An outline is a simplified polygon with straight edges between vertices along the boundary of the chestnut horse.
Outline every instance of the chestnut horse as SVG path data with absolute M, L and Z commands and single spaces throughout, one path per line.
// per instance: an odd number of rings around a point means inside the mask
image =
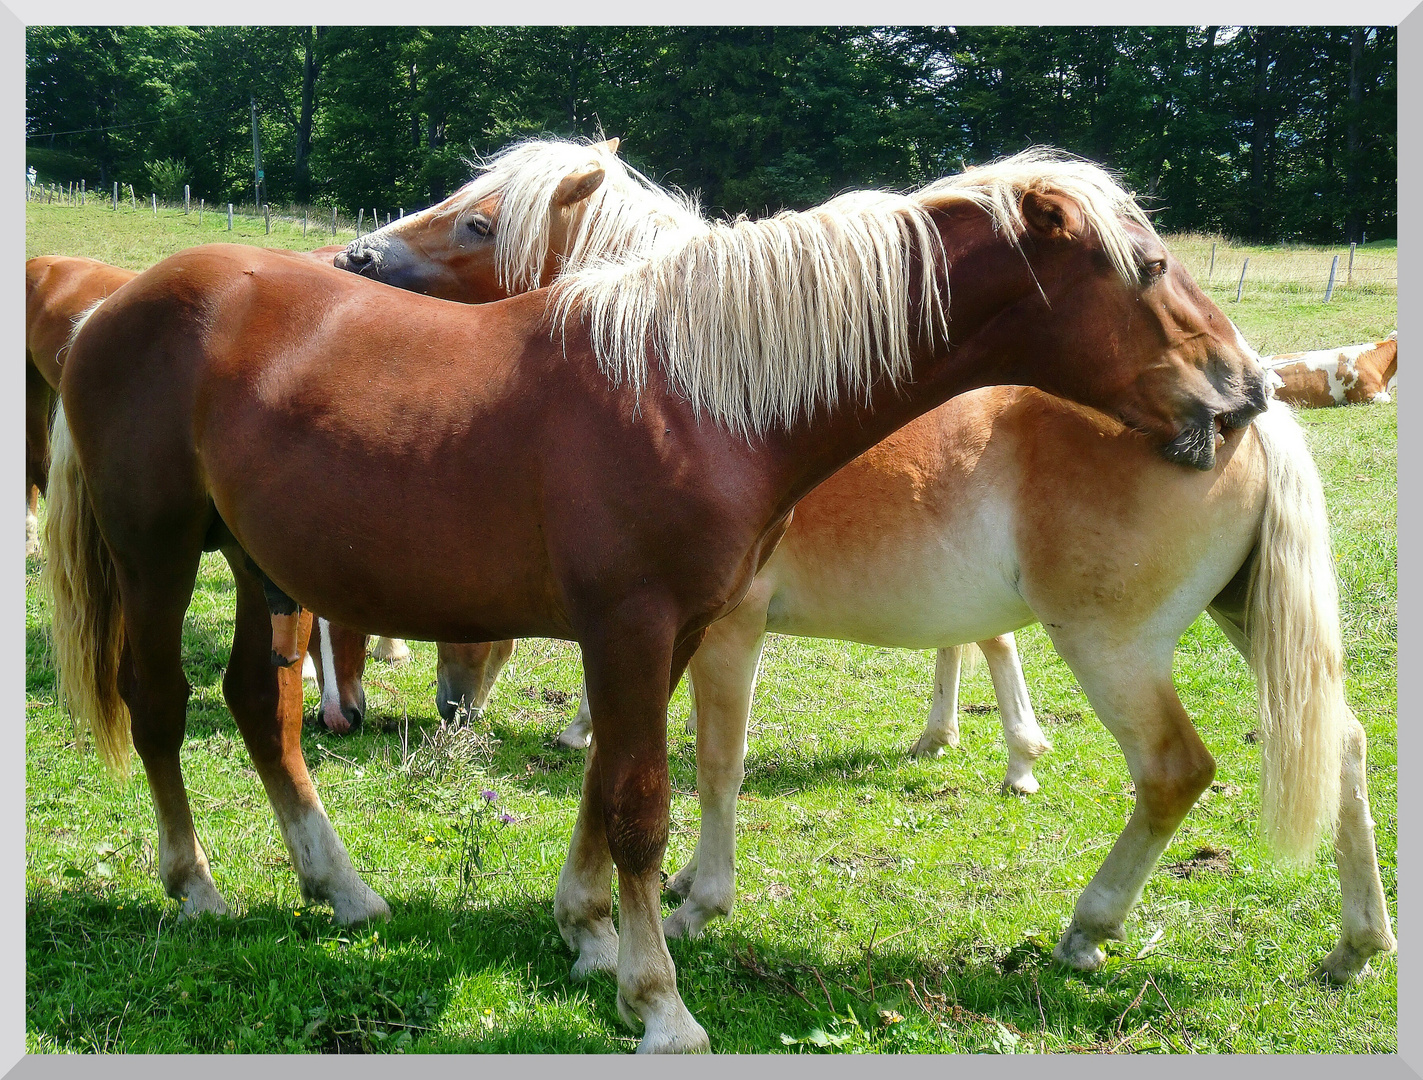
M 616 969 L 620 1014 L 644 1027 L 640 1051 L 707 1050 L 707 1035 L 681 1002 L 660 919 L 660 868 L 669 826 L 666 702 L 709 624 L 735 609 L 782 535 L 794 504 L 843 465 L 950 396 L 990 383 L 1032 384 L 1122 417 L 1175 461 L 1210 470 L 1220 429 L 1243 426 L 1265 406 L 1264 374 L 1218 309 L 1169 255 L 1132 199 L 1096 166 L 1035 151 L 937 182 L 909 196 L 863 193 L 763 222 L 740 221 L 661 246 L 651 258 L 593 265 L 558 286 L 487 305 L 452 305 L 253 248 L 213 245 L 168 258 L 122 289 L 81 325 L 64 370 L 47 529 L 56 662 L 63 695 L 114 767 L 126 767 L 128 732 L 148 775 L 159 826 L 159 877 L 188 914 L 225 911 L 194 829 L 179 763 L 187 695 L 178 642 L 202 549 L 222 548 L 236 577 L 237 627 L 223 689 L 269 797 L 306 896 L 328 902 L 343 924 L 388 914 L 387 904 L 359 877 L 317 798 L 300 751 L 300 670 L 272 665 L 271 596 L 320 610 L 349 625 L 427 640 L 484 641 L 538 635 L 579 642 L 594 728 L 575 831 L 555 896 L 555 922 L 577 956 L 575 975 Z M 611 923 L 613 868 L 619 873 L 619 934 Z M 1306 806 L 1300 820 L 1320 827 L 1333 811 Z M 350 505 L 368 510 L 359 527 L 340 525 Z M 134 461 L 151 463 L 135 485 Z M 304 648 L 307 616 L 293 635 Z
M 1397 363 L 1397 330 L 1382 341 L 1297 353 L 1281 354 L 1264 358 L 1263 362 L 1280 383 L 1275 392 L 1275 397 L 1299 407 L 1312 408 L 1355 404 L 1390 403 L 1396 383 Z
M 513 144 L 479 165 L 480 175 L 442 202 L 353 240 L 334 260 L 335 266 L 414 292 L 465 303 L 486 303 L 544 286 L 598 258 L 650 252 L 664 235 L 702 232 L 706 227 L 690 198 L 657 186 L 617 156 L 620 139 L 594 143 L 553 139 L 532 139 Z M 462 707 L 474 716 L 482 712 L 502 662 L 513 652 L 512 640 L 496 645 L 439 643 L 436 706 L 442 718 L 451 721 Z M 352 672 L 359 645 L 353 632 L 334 625 L 329 629 L 337 659 L 351 658 L 344 670 Z M 381 637 L 374 649 L 376 657 L 398 662 L 410 655 L 404 641 Z M 322 709 L 322 722 L 336 734 L 346 733 L 342 711 Z M 343 701 L 365 700 L 359 683 L 343 682 L 337 693 Z

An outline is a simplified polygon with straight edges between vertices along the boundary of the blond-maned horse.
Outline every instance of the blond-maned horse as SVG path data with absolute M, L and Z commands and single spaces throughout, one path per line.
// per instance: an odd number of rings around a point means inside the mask
M 539 140 L 514 145 L 483 164 L 480 175 L 443 202 L 353 241 L 334 265 L 403 288 L 465 302 L 486 302 L 556 280 L 612 255 L 627 258 L 655 251 L 659 243 L 708 230 L 693 201 L 683 193 L 661 188 L 617 156 L 619 139 L 593 144 Z M 1024 795 L 1037 789 L 1031 762 L 1051 747 L 1033 715 L 1012 633 L 977 643 L 985 655 L 998 699 L 1010 756 L 1005 786 Z M 475 715 L 483 710 L 503 663 L 513 654 L 515 642 L 506 640 L 494 648 L 440 644 L 436 706 L 447 720 L 462 706 Z M 957 745 L 957 690 L 961 651 L 958 645 L 940 650 L 929 725 L 940 741 L 922 740 L 915 753 L 938 755 L 944 745 Z M 564 745 L 586 748 L 592 733 L 585 693 L 576 719 L 558 739 Z M 338 695 L 353 699 L 358 688 L 348 687 Z
M 1251 665 L 1259 687 L 1264 833 L 1271 846 L 1289 859 L 1310 859 L 1308 814 L 1296 802 L 1325 782 L 1337 789 L 1320 806 L 1338 806 L 1335 850 L 1342 895 L 1342 937 L 1316 971 L 1338 983 L 1362 973 L 1371 955 L 1396 947 L 1379 873 L 1366 784 L 1364 731 L 1345 703 L 1337 589 L 1321 483 L 1296 421 L 1278 402 L 1244 431 L 1228 433 L 1213 470 L 1202 474 L 1163 462 L 1141 436 L 1100 414 L 1028 388 L 990 388 L 966 394 L 915 420 L 831 477 L 799 503 L 784 537 L 736 610 L 710 626 L 688 669 L 696 735 L 701 831 L 693 856 L 666 886 L 685 901 L 664 921 L 667 936 L 694 936 L 735 902 L 735 807 L 744 771 L 751 703 L 767 631 L 904 648 L 939 648 L 935 711 L 914 750 L 920 753 L 956 743 L 955 713 L 937 707 L 956 690 L 958 644 L 1040 621 L 1124 752 L 1137 794 L 1136 810 L 1082 897 L 1054 955 L 1084 971 L 1101 966 L 1104 940 L 1121 937 L 1126 916 L 1180 822 L 1214 775 L 1214 763 L 1178 699 L 1172 681 L 1173 651 L 1186 628 L 1206 610 Z M 988 652 L 1011 752 L 1006 788 L 1029 772 L 1043 745 L 1013 648 Z M 564 737 L 577 742 L 587 705 Z M 1308 751 L 1291 766 L 1285 759 L 1297 743 Z M 1329 744 L 1342 731 L 1342 760 Z
M 479 175 L 437 205 L 399 219 L 351 242 L 334 260 L 336 267 L 413 292 L 464 303 L 486 303 L 541 287 L 608 256 L 636 257 L 648 254 L 667 236 L 701 233 L 707 229 L 691 198 L 653 183 L 618 156 L 619 139 L 596 142 L 533 138 L 513 144 L 478 164 Z M 485 645 L 438 644 L 436 707 L 447 721 L 463 709 L 476 716 L 483 710 L 503 659 L 513 652 L 514 642 L 505 640 L 492 650 Z M 381 637 L 372 650 L 376 658 L 399 664 L 411 655 L 405 641 Z M 336 655 L 351 654 L 350 631 L 332 625 L 329 630 Z M 347 682 L 327 693 L 333 700 L 365 698 L 359 686 Z M 338 733 L 344 732 L 340 707 L 322 711 L 326 727 Z
M 556 288 L 485 305 L 452 305 L 255 248 L 212 244 L 167 259 L 125 286 L 81 325 L 64 368 L 47 532 L 59 690 L 116 769 L 128 764 L 130 736 L 146 771 L 159 825 L 158 874 L 189 914 L 226 909 L 195 832 L 179 763 L 188 694 L 178 640 L 203 549 L 222 548 L 235 574 L 238 614 L 224 692 L 267 793 L 304 891 L 346 923 L 386 915 L 389 907 L 360 877 L 320 803 L 300 749 L 300 670 L 272 666 L 274 596 L 369 630 L 439 641 L 489 641 L 533 635 L 569 638 L 581 646 L 594 726 L 577 824 L 554 898 L 555 922 L 578 957 L 574 971 L 617 970 L 619 1013 L 645 1026 L 640 1050 L 707 1050 L 707 1035 L 682 1004 L 663 934 L 659 872 L 670 826 L 666 703 L 708 626 L 737 607 L 785 531 L 793 507 L 830 475 L 921 414 L 978 385 L 1029 383 L 1107 411 L 1145 432 L 1168 460 L 1210 471 L 1223 430 L 1245 427 L 1266 406 L 1264 370 L 1167 250 L 1129 194 L 1092 164 L 1034 152 L 942 180 L 910 195 L 860 194 L 802 213 L 714 228 L 641 259 L 589 266 Z M 1332 820 L 1338 787 L 1301 781 L 1292 792 L 1308 806 L 1292 819 L 1301 847 Z M 1319 741 L 1313 737 L 1283 754 L 1291 776 Z M 372 508 L 358 529 L 335 527 L 351 505 Z M 292 610 L 298 660 L 310 627 Z M 611 924 L 613 870 L 619 878 L 619 929 Z M 1322 739 L 1339 762 L 1339 729 Z

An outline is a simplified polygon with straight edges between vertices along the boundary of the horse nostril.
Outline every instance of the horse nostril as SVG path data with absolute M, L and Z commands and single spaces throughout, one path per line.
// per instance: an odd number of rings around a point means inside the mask
M 352 730 L 356 729 L 362 724 L 363 718 L 363 710 L 358 706 L 353 706 L 343 711 L 345 716 L 349 723 Z

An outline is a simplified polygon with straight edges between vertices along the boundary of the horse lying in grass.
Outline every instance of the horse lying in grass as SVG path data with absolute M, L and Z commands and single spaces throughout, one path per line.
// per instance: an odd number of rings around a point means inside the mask
M 387 904 L 362 881 L 324 812 L 302 758 L 300 669 L 271 664 L 273 594 L 353 626 L 426 640 L 483 641 L 546 635 L 580 643 L 594 729 L 577 823 L 553 903 L 559 931 L 578 955 L 573 971 L 617 970 L 619 1013 L 644 1027 L 641 1051 L 707 1050 L 707 1035 L 682 1004 L 662 931 L 659 872 L 669 829 L 666 703 L 709 624 L 736 608 L 784 532 L 793 507 L 818 484 L 901 426 L 960 392 L 995 383 L 1031 384 L 1113 414 L 1147 435 L 1169 460 L 1209 471 L 1224 430 L 1244 426 L 1265 407 L 1264 375 L 1227 320 L 1168 253 L 1133 200 L 1095 165 L 1034 152 L 936 182 L 909 196 L 858 192 L 807 212 L 711 228 L 641 259 L 592 265 L 557 288 L 470 307 L 426 298 L 260 249 L 215 244 L 170 257 L 129 283 L 81 324 L 63 372 L 47 529 L 55 659 L 61 693 L 111 766 L 126 768 L 130 733 L 147 775 L 158 822 L 159 878 L 188 914 L 226 911 L 194 829 L 179 762 L 188 693 L 178 640 L 203 549 L 222 549 L 235 577 L 238 618 L 223 691 L 266 789 L 304 893 L 346 923 L 387 915 Z M 1290 850 L 1311 849 L 1335 817 L 1341 731 L 1325 723 L 1283 743 L 1279 761 L 1294 811 L 1274 837 Z M 1155 765 L 1170 806 L 1199 779 L 1199 759 L 1171 754 Z M 613 868 L 619 873 L 619 934 L 611 924 Z
M 1279 354 L 1264 359 L 1265 366 L 1281 381 L 1275 390 L 1275 397 L 1301 408 L 1329 407 L 1350 404 L 1390 403 L 1396 384 L 1397 360 L 1397 330 L 1382 341 L 1300 353 Z

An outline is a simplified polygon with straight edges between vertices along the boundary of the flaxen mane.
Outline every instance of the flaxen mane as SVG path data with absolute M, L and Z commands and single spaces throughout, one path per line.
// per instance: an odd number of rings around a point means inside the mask
M 605 179 L 590 197 L 558 212 L 567 216 L 569 244 L 558 273 L 570 273 L 597 259 L 613 256 L 642 259 L 652 254 L 665 235 L 701 232 L 707 228 L 691 197 L 663 189 L 626 164 L 604 145 L 540 138 L 517 143 L 488 159 L 472 163 L 482 172 L 455 196 L 460 207 L 472 207 L 496 194 L 500 197 L 495 235 L 497 272 L 502 286 L 515 293 L 537 288 L 549 251 L 552 221 L 551 201 L 559 185 L 567 176 L 595 162 L 605 170 Z
M 1101 167 L 1056 152 L 1034 150 L 933 183 L 910 195 L 866 191 L 845 194 L 807 212 L 784 212 L 762 221 L 739 219 L 660 238 L 660 251 L 641 259 L 626 255 L 595 260 L 558 283 L 554 322 L 559 327 L 575 313 L 587 320 L 598 361 L 611 378 L 639 387 L 645 382 L 649 341 L 657 352 L 672 390 L 743 436 L 791 425 L 850 396 L 862 402 L 877 379 L 897 383 L 910 373 L 910 280 L 913 261 L 928 269 L 921 277 L 919 334 L 927 341 L 947 339 L 948 288 L 942 245 L 928 210 L 964 200 L 981 207 L 1015 243 L 1025 227 L 1019 206 L 1024 192 L 1058 193 L 1074 199 L 1123 278 L 1136 280 L 1136 262 L 1123 219 L 1152 228 L 1131 197 Z

